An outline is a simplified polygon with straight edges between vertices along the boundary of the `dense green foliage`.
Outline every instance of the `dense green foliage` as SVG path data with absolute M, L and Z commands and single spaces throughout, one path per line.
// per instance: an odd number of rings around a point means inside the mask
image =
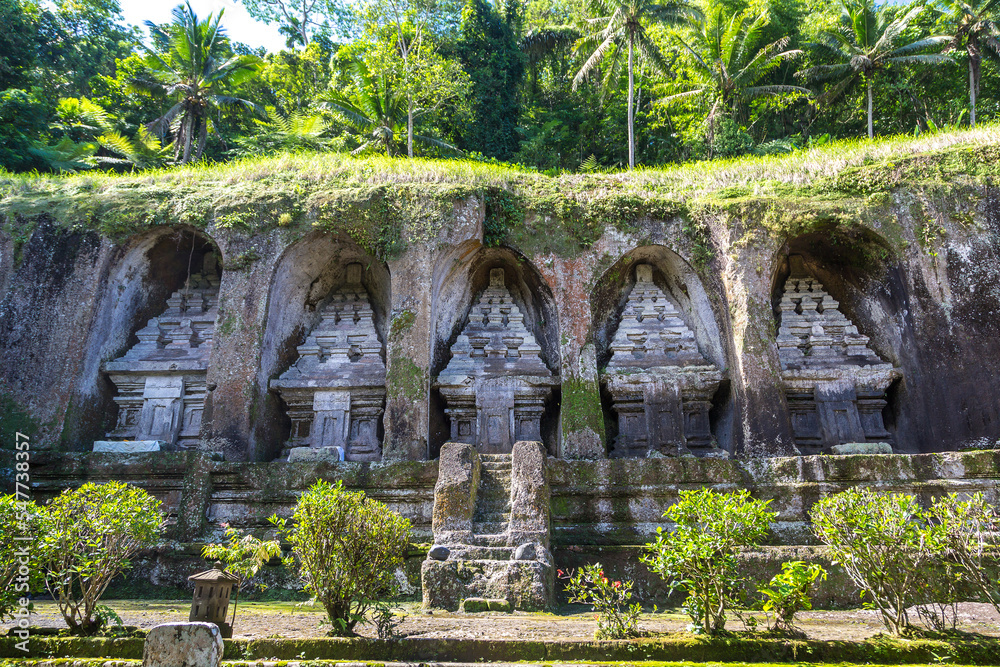
M 692 620 L 692 629 L 712 635 L 724 629 L 727 609 L 733 607 L 735 591 L 740 580 L 737 553 L 738 548 L 756 545 L 769 532 L 769 524 L 778 514 L 767 509 L 769 501 L 754 500 L 746 489 L 729 493 L 717 493 L 707 488 L 696 491 L 681 491 L 677 502 L 667 509 L 663 517 L 674 524 L 669 533 L 658 527 L 656 541 L 646 545 L 647 553 L 641 559 L 651 570 L 666 580 L 671 589 L 682 588 L 687 594 L 683 607 Z
M 159 537 L 164 520 L 159 501 L 140 488 L 119 482 L 109 482 L 104 484 L 88 483 L 77 489 L 64 491 L 40 511 L 39 537 L 36 548 L 38 567 L 44 572 L 46 588 L 56 601 L 71 633 L 87 635 L 98 633 L 107 618 L 99 607 L 100 599 L 111 580 L 130 566 L 129 558 L 140 549 L 152 546 Z
M 332 634 L 351 635 L 356 624 L 364 620 L 366 612 L 394 593 L 397 586 L 396 573 L 401 566 L 409 544 L 410 522 L 388 509 L 385 505 L 366 497 L 364 493 L 347 491 L 340 480 L 334 485 L 320 479 L 299 498 L 293 513 L 287 535 L 307 590 L 326 611 L 332 626 Z
M 0 0 L 0 16 L 8 37 L 0 61 L 0 166 L 10 171 L 136 170 L 199 159 L 218 160 L 288 151 L 351 151 L 451 157 L 459 147 L 469 158 L 515 162 L 532 169 L 586 171 L 754 153 L 786 152 L 841 137 L 925 132 L 998 118 L 1000 5 L 996 0 L 875 4 L 872 0 L 843 0 L 842 6 L 808 0 L 466 0 L 363 0 L 357 4 L 330 0 L 242 0 L 254 17 L 280 24 L 288 49 L 272 54 L 239 43 L 250 36 L 225 33 L 225 14 L 198 17 L 182 4 L 171 23 L 142 29 L 124 25 L 118 0 Z M 102 112 L 99 125 L 66 124 L 64 99 Z
M 998 597 L 997 585 L 984 567 L 984 555 L 996 548 L 992 541 L 1000 524 L 1000 518 L 979 493 L 964 501 L 953 495 L 936 499 L 929 510 L 924 510 L 913 495 L 882 493 L 863 488 L 843 492 L 820 500 L 810 511 L 814 532 L 830 549 L 835 560 L 861 589 L 867 606 L 878 610 L 887 629 L 898 636 L 910 627 L 909 609 L 919 603 L 919 612 L 936 630 L 948 625 L 941 616 L 953 602 L 975 596 L 997 605 Z M 942 613 L 931 613 L 936 604 Z
M 206 559 L 220 561 L 225 567 L 226 571 L 238 577 L 239 581 L 235 587 L 236 594 L 233 598 L 233 608 L 231 625 L 235 623 L 239 592 L 243 589 L 253 585 L 262 591 L 267 587 L 256 579 L 261 569 L 271 559 L 281 556 L 281 546 L 277 540 L 263 540 L 227 524 L 223 524 L 227 543 L 211 543 L 203 546 L 202 555 Z
M 825 579 L 827 574 L 823 567 L 816 563 L 807 563 L 803 561 L 790 561 L 782 564 L 782 571 L 773 577 L 766 587 L 757 591 L 765 597 L 761 607 L 764 611 L 774 615 L 772 629 L 787 631 L 794 629 L 794 615 L 800 611 L 812 609 L 811 591 L 817 580 Z

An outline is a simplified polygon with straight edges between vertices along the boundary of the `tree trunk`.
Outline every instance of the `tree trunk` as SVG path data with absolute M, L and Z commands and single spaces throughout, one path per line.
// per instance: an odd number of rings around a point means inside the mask
M 194 119 L 194 114 L 190 112 L 183 125 L 183 140 L 184 146 L 182 164 L 188 163 L 190 159 Z
M 976 123 L 976 101 L 978 85 L 978 82 L 976 74 L 976 67 L 974 63 L 975 58 L 970 56 L 969 67 L 970 108 L 970 127 L 975 129 Z
M 413 144 L 413 99 L 412 92 L 407 95 L 408 112 L 407 123 L 407 143 L 408 157 L 412 159 L 414 157 Z
M 868 132 L 868 138 L 873 139 L 873 92 L 871 78 L 867 82 L 867 110 Z
M 633 54 L 633 42 L 630 38 L 628 53 L 628 136 L 629 148 L 629 170 L 634 169 L 635 165 L 634 119 L 633 101 L 634 89 Z
M 207 126 L 207 119 L 203 118 L 199 118 L 199 124 L 200 126 L 198 142 L 195 159 L 196 161 L 200 160 L 207 142 L 207 135 L 208 131 Z

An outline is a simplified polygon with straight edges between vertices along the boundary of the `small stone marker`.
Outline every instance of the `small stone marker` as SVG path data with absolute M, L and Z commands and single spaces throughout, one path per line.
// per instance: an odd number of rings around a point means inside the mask
M 215 624 L 199 622 L 161 624 L 152 628 L 146 638 L 143 651 L 143 667 L 219 667 L 223 655 L 224 645 L 220 630 Z
M 526 543 L 521 545 L 515 550 L 514 557 L 515 560 L 534 560 L 537 558 L 536 551 L 536 547 L 534 543 Z
M 162 450 L 166 443 L 158 440 L 133 440 L 129 441 L 95 441 L 93 451 L 97 453 L 127 453 L 150 452 L 157 452 Z
M 876 454 L 893 454 L 891 444 L 884 442 L 859 442 L 857 443 L 845 443 L 831 446 L 829 451 L 831 455 L 854 455 L 863 454 L 867 455 Z

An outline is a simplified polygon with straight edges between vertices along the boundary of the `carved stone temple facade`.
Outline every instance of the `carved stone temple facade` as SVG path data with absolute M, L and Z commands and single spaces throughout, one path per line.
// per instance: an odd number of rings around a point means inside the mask
M 636 282 L 628 296 L 621 320 L 611 344 L 612 356 L 601 377 L 602 382 L 612 399 L 612 407 L 618 417 L 618 433 L 610 453 L 611 457 L 641 457 L 660 454 L 673 455 L 725 455 L 713 441 L 709 420 L 711 401 L 722 380 L 722 372 L 703 356 L 699 350 L 693 333 L 670 298 L 653 282 L 653 266 L 639 263 L 636 267 Z
M 291 450 L 289 460 L 304 459 L 310 450 L 337 448 L 345 461 L 379 461 L 381 457 L 381 423 L 385 402 L 386 367 L 382 356 L 383 346 L 374 323 L 374 313 L 369 295 L 362 284 L 362 264 L 353 263 L 346 266 L 346 283 L 331 295 L 323 308 L 320 321 L 303 344 L 297 347 L 299 358 L 291 367 L 270 385 L 285 401 L 292 424 L 288 446 Z
M 184 287 L 168 298 L 166 310 L 137 332 L 138 342 L 122 357 L 102 364 L 102 370 L 116 386 L 118 393 L 114 398 L 119 410 L 116 428 L 107 435 L 108 441 L 95 443 L 95 450 L 149 450 L 196 447 L 199 441 L 206 389 L 206 375 L 218 312 L 219 280 L 215 270 L 215 256 L 208 255 L 203 273 L 191 275 Z
M 435 383 L 446 403 L 446 414 L 450 421 L 450 441 L 473 444 L 481 454 L 509 454 L 516 441 L 541 441 L 541 423 L 546 401 L 559 380 L 548 368 L 541 357 L 541 348 L 532 332 L 524 325 L 524 316 L 505 284 L 504 269 L 496 268 L 490 271 L 488 288 L 484 290 L 470 312 L 467 323 L 450 350 L 452 358 Z
M 887 442 L 891 436 L 884 426 L 882 410 L 886 405 L 885 393 L 890 384 L 901 376 L 901 371 L 883 360 L 868 346 L 869 337 L 859 333 L 858 329 L 839 309 L 839 302 L 823 289 L 823 285 L 806 272 L 801 257 L 791 256 L 791 274 L 785 284 L 780 306 L 780 317 L 777 343 L 795 442 L 804 455 L 830 451 L 830 447 L 847 443 L 866 443 Z

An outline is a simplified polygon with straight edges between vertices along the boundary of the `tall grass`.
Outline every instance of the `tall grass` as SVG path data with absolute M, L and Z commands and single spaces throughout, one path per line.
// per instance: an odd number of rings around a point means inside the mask
M 780 156 L 751 156 L 636 169 L 632 172 L 589 174 L 564 173 L 553 178 L 525 168 L 460 159 L 390 158 L 385 156 L 355 157 L 342 153 L 293 153 L 264 158 L 246 158 L 224 163 L 204 163 L 125 174 L 93 171 L 70 175 L 13 174 L 0 170 L 0 197 L 38 193 L 102 191 L 120 188 L 141 188 L 145 185 L 173 186 L 222 185 L 271 180 L 317 185 L 329 181 L 350 185 L 396 183 L 454 183 L 477 187 L 529 185 L 549 182 L 555 188 L 591 189 L 652 188 L 671 191 L 678 196 L 695 196 L 729 187 L 774 182 L 802 185 L 824 177 L 832 177 L 848 167 L 910 156 L 960 145 L 973 147 L 1000 143 L 1000 124 L 985 124 L 973 129 L 945 131 L 918 137 L 903 135 L 874 139 L 845 139 Z

